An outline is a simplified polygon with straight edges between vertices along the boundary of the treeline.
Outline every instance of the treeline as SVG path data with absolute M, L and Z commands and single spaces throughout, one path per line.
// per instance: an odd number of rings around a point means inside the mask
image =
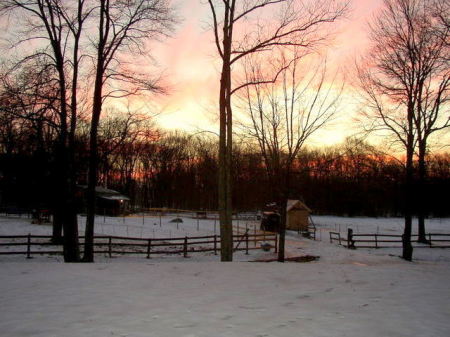
M 162 132 L 154 127 L 145 116 L 131 113 L 125 114 L 111 112 L 102 120 L 99 135 L 99 184 L 119 191 L 131 197 L 131 207 L 135 209 L 157 207 L 217 210 L 218 143 L 216 137 L 203 134 L 193 134 Z M 400 161 L 381 152 L 364 142 L 349 138 L 343 145 L 318 149 L 305 149 L 299 153 L 295 161 L 291 180 L 290 198 L 303 199 L 315 214 L 331 214 L 351 216 L 401 216 L 403 212 L 403 201 L 404 167 Z M 2 207 L 49 207 L 57 196 L 57 187 L 54 178 L 59 167 L 55 164 L 56 136 L 50 127 L 43 127 L 25 119 L 15 119 L 10 117 L 10 121 L 2 121 L 0 129 L 0 199 Z M 236 142 L 233 154 L 233 204 L 236 211 L 259 210 L 271 200 L 273 186 L 269 182 L 262 157 L 256 147 L 245 142 Z M 426 185 L 427 195 L 425 208 L 431 216 L 450 216 L 447 193 L 450 187 L 450 153 L 437 154 L 431 155 L 428 162 L 429 177 Z M 77 133 L 75 169 L 78 185 L 85 185 L 87 181 L 88 130 L 82 123 Z

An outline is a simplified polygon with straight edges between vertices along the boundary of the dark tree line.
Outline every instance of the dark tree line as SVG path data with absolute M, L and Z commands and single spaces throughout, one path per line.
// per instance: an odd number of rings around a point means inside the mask
M 138 114 L 112 114 L 101 120 L 99 131 L 99 184 L 119 191 L 131 197 L 131 206 L 136 209 L 158 207 L 217 210 L 217 178 L 218 172 L 217 155 L 217 140 L 199 135 L 163 132 L 154 129 L 146 118 Z M 350 139 L 342 145 L 320 149 L 303 149 L 294 160 L 289 198 L 302 198 L 316 214 L 330 214 L 350 216 L 402 216 L 404 212 L 402 193 L 404 184 L 403 165 L 400 161 L 383 153 L 363 142 Z M 51 202 L 55 189 L 52 171 L 56 169 L 55 158 L 57 139 L 47 130 L 46 137 L 40 145 L 35 141 L 40 131 L 27 120 L 14 119 L 1 125 L 0 165 L 2 169 L 0 181 L 1 201 L 2 206 L 30 208 L 48 206 Z M 256 146 L 236 142 L 233 153 L 233 202 L 236 211 L 259 210 L 272 199 L 272 185 L 264 165 L 264 160 Z M 429 216 L 450 216 L 446 195 L 450 187 L 450 153 L 431 155 L 428 166 L 429 172 L 426 188 L 428 197 L 424 206 Z M 81 126 L 76 138 L 77 184 L 82 185 L 87 183 L 87 161 L 88 136 Z M 418 178 L 418 163 L 415 163 L 415 171 Z M 417 204 L 412 209 L 419 209 Z

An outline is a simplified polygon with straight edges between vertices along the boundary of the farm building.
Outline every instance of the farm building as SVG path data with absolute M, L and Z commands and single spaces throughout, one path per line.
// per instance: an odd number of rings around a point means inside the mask
M 286 223 L 286 229 L 291 230 L 303 231 L 308 229 L 309 221 L 309 217 L 312 210 L 299 200 L 288 200 L 287 204 L 286 215 L 287 216 Z
M 121 194 L 117 191 L 109 189 L 99 186 L 97 186 L 95 190 L 96 192 L 96 204 L 97 214 L 103 214 L 115 216 L 121 215 L 127 213 L 129 205 L 130 198 L 126 196 Z M 83 185 L 79 187 L 82 193 L 83 205 L 86 209 L 86 196 L 87 186 Z

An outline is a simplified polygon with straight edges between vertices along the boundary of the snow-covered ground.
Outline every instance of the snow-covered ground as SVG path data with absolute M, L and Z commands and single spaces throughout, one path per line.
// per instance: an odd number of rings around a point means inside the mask
M 380 218 L 358 217 L 319 216 L 315 216 L 311 217 L 318 230 L 328 231 L 330 230 L 338 232 L 347 232 L 347 228 L 352 228 L 355 233 L 371 233 L 400 234 L 403 232 L 404 222 L 404 218 Z M 447 218 L 432 218 L 426 220 L 426 231 L 434 233 L 450 233 L 450 220 Z M 417 234 L 417 219 L 414 217 L 412 230 L 413 234 Z
M 194 255 L 187 259 L 177 256 L 155 258 L 148 260 L 143 257 L 117 257 L 110 259 L 98 255 L 96 264 L 63 264 L 60 257 L 38 257 L 28 260 L 21 256 L 0 256 L 0 336 L 56 336 L 147 336 L 151 337 L 180 336 L 192 337 L 215 336 L 219 337 L 250 336 L 365 336 L 448 336 L 450 329 L 450 249 L 418 249 L 414 251 L 415 261 L 411 263 L 399 259 L 400 249 L 371 250 L 367 249 L 349 250 L 327 242 L 327 236 L 321 241 L 311 241 L 291 232 L 287 236 L 287 256 L 312 255 L 321 256 L 318 261 L 307 263 L 268 263 L 244 262 L 220 263 L 218 256 Z M 214 234 L 214 220 L 183 219 L 183 224 L 169 223 L 173 216 L 161 218 L 161 227 L 157 217 L 98 218 L 96 228 L 98 233 L 149 237 Z M 355 219 L 332 217 L 314 217 L 315 224 L 324 230 L 335 230 L 335 224 L 344 232 L 347 225 L 360 226 L 359 232 L 371 232 L 378 227 L 380 233 L 393 228 L 396 233 L 401 226 L 401 219 Z M 52 231 L 50 225 L 32 225 L 28 219 L 0 217 L 0 235 L 13 234 L 47 234 Z M 236 259 L 243 261 L 274 257 L 274 252 L 251 251 L 249 255 L 240 254 Z M 429 231 L 450 232 L 450 219 L 432 220 Z M 253 223 L 247 222 L 247 227 L 252 229 Z M 81 230 L 85 218 L 80 218 Z M 245 228 L 246 224 L 241 222 L 238 227 Z
M 219 234 L 219 221 L 212 219 L 197 219 L 192 216 L 174 213 L 163 216 L 135 215 L 123 217 L 96 216 L 95 225 L 95 233 L 100 234 L 144 238 L 168 238 L 183 237 L 187 235 L 210 235 Z M 404 218 L 382 218 L 323 216 L 314 215 L 312 218 L 319 235 L 325 235 L 322 240 L 328 239 L 328 231 L 334 231 L 347 234 L 347 228 L 352 228 L 355 233 L 372 233 L 399 234 L 403 233 Z M 11 233 L 11 227 L 2 224 L 17 220 L 14 225 L 14 233 L 21 234 L 47 234 L 51 233 L 49 224 L 35 225 L 31 224 L 28 218 L 15 216 L 0 216 L 0 235 L 7 235 Z M 434 233 L 450 233 L 450 218 L 433 218 L 426 220 L 426 231 Z M 233 220 L 234 232 L 244 233 L 247 228 L 250 234 L 259 229 L 260 221 L 244 220 Z M 79 216 L 79 231 L 83 233 L 86 220 L 85 216 Z M 413 234 L 417 232 L 417 219 L 413 219 Z M 182 219 L 182 223 L 171 222 L 178 218 Z

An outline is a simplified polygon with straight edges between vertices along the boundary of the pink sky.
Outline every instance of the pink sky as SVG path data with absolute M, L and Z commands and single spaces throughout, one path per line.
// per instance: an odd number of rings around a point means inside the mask
M 155 51 L 155 57 L 161 67 L 165 69 L 166 77 L 170 86 L 169 94 L 157 99 L 158 105 L 163 111 L 158 118 L 158 122 L 162 127 L 172 129 L 182 128 L 190 131 L 207 129 L 215 131 L 216 110 L 219 79 L 219 67 L 212 32 L 207 29 L 209 17 L 209 7 L 198 0 L 179 0 L 175 2 L 179 9 L 179 13 L 184 19 L 172 38 L 159 45 Z M 336 25 L 337 33 L 336 39 L 327 51 L 329 63 L 333 69 L 342 69 L 348 74 L 353 65 L 355 58 L 368 45 L 367 34 L 367 23 L 381 6 L 382 0 L 354 0 L 351 4 L 352 9 L 347 19 Z M 347 112 L 346 116 L 342 116 L 335 124 L 316 138 L 327 144 L 341 141 L 352 132 L 348 127 L 349 111 L 354 111 L 355 107 L 352 103 L 350 91 L 348 91 L 344 100 L 348 106 L 343 109 Z

